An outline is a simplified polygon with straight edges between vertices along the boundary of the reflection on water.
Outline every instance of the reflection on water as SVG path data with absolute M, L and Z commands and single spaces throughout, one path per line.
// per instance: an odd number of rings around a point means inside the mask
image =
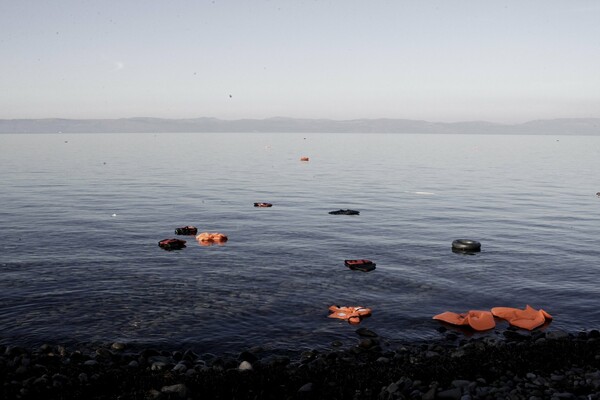
M 425 339 L 438 335 L 433 315 L 446 310 L 461 311 L 499 306 L 544 308 L 556 318 L 549 328 L 574 330 L 599 326 L 600 314 L 595 304 L 600 292 L 597 270 L 600 203 L 597 199 L 600 137 L 538 136 L 335 134 L 145 134 L 58 135 L 0 135 L 0 170 L 9 172 L 0 174 L 0 322 L 3 326 L 1 342 L 37 343 L 54 340 L 194 343 L 219 350 L 253 344 L 277 347 L 319 346 L 354 337 L 355 326 L 327 318 L 330 305 L 359 305 L 371 308 L 374 315 L 361 324 L 388 338 Z M 180 236 L 188 247 L 178 251 L 162 251 L 157 241 L 174 236 L 175 227 L 194 225 L 202 232 L 222 232 L 230 239 L 223 245 L 204 246 L 191 236 Z M 481 241 L 483 250 L 475 255 L 453 254 L 451 242 L 459 237 Z M 365 258 L 375 261 L 378 269 L 367 273 L 347 269 L 343 260 Z M 330 210 L 360 210 L 359 216 L 329 215 Z M 269 208 L 253 207 L 256 202 L 273 203 Z

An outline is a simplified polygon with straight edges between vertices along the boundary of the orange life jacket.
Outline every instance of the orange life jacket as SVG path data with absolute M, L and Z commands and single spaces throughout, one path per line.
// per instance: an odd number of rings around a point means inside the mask
M 470 310 L 466 313 L 462 313 L 460 314 L 448 311 L 434 316 L 433 319 L 449 323 L 454 325 L 465 326 L 469 326 L 475 330 L 482 331 L 492 329 L 495 327 L 495 322 L 492 313 L 488 311 L 474 310 Z
M 329 307 L 330 313 L 328 317 L 346 320 L 351 324 L 355 325 L 360 323 L 362 319 L 371 315 L 371 309 L 360 306 L 351 306 L 341 307 L 333 305 Z

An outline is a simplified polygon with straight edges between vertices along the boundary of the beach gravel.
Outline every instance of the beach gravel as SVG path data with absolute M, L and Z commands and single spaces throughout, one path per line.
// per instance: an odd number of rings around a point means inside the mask
M 548 333 L 513 331 L 509 334 L 467 339 L 460 334 L 445 335 L 440 340 L 424 343 L 389 343 L 373 334 L 357 336 L 356 344 L 348 348 L 337 345 L 326 351 L 310 350 L 300 352 L 254 348 L 235 354 L 214 354 L 197 352 L 193 349 L 138 348 L 131 344 L 79 345 L 70 347 L 46 344 L 32 349 L 18 346 L 0 346 L 0 375 L 2 379 L 0 398 L 7 399 L 358 399 L 454 399 L 458 400 L 481 399 L 565 399 L 600 400 L 600 332 L 593 330 L 575 334 L 558 331 Z

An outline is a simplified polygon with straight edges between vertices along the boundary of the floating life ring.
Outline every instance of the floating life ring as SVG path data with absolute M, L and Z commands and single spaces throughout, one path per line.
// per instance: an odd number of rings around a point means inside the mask
M 334 211 L 330 211 L 329 214 L 336 215 L 358 215 L 361 213 L 358 211 L 347 209 L 346 210 L 340 209 L 341 210 Z
M 369 260 L 365 259 L 362 259 L 358 260 L 344 260 L 344 262 L 345 266 L 346 266 L 352 270 L 357 270 L 365 272 L 368 272 L 373 270 L 376 268 L 376 264 Z
M 162 248 L 166 250 L 176 250 L 181 249 L 186 247 L 185 245 L 186 241 L 174 238 L 172 239 L 164 239 L 158 242 L 158 245 Z
M 482 331 L 493 329 L 495 325 L 494 317 L 490 311 L 470 310 L 466 313 L 460 313 L 460 314 L 448 311 L 434 316 L 433 319 L 442 321 L 453 325 L 464 326 L 470 326 L 473 330 Z
M 465 239 L 457 239 L 452 242 L 452 248 L 453 252 L 470 253 L 479 252 L 481 249 L 481 243 L 477 241 L 473 240 Z
M 552 316 L 542 309 L 537 310 L 527 304 L 524 310 L 515 308 L 505 307 L 495 307 L 491 309 L 492 314 L 497 317 L 504 319 L 510 323 L 508 324 L 527 330 L 532 330 L 552 320 Z
M 186 226 L 184 227 L 176 228 L 175 230 L 175 234 L 180 235 L 196 235 L 197 233 L 197 228 L 193 226 Z
M 308 162 L 309 161 L 309 157 L 304 156 L 300 158 L 300 161 Z
M 225 235 L 221 233 L 213 233 L 203 232 L 196 236 L 196 240 L 200 242 L 205 242 L 209 243 L 214 242 L 222 243 L 227 241 L 228 237 Z
M 260 207 L 264 208 L 268 207 L 272 207 L 272 204 L 270 203 L 260 202 L 258 203 L 254 203 L 254 207 Z
M 351 324 L 356 325 L 360 323 L 362 319 L 371 316 L 371 309 L 360 306 L 351 306 L 341 307 L 334 305 L 329 307 L 330 313 L 328 317 L 346 320 Z

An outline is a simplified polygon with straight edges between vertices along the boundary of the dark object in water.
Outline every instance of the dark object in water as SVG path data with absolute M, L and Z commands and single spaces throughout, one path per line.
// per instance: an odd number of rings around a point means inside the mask
M 464 239 L 457 239 L 452 242 L 452 251 L 462 253 L 472 253 L 481 251 L 481 246 L 480 242 L 472 240 Z
M 347 209 L 346 210 L 340 209 L 341 210 L 333 211 L 329 212 L 329 214 L 336 215 L 359 215 L 360 212 L 358 211 Z
M 186 247 L 185 245 L 186 241 L 178 239 L 173 238 L 171 239 L 164 239 L 158 242 L 158 245 L 162 248 L 166 250 L 176 250 L 181 249 Z
M 192 226 L 187 226 L 183 227 L 177 228 L 175 230 L 175 234 L 180 235 L 196 235 L 198 230 L 197 229 L 196 227 Z
M 361 260 L 344 260 L 344 265 L 353 270 L 357 270 L 365 272 L 368 272 L 373 270 L 376 268 L 376 264 L 369 260 L 363 259 L 359 259 Z
M 261 202 L 257 203 L 254 203 L 254 207 L 272 207 L 272 204 L 270 203 Z

